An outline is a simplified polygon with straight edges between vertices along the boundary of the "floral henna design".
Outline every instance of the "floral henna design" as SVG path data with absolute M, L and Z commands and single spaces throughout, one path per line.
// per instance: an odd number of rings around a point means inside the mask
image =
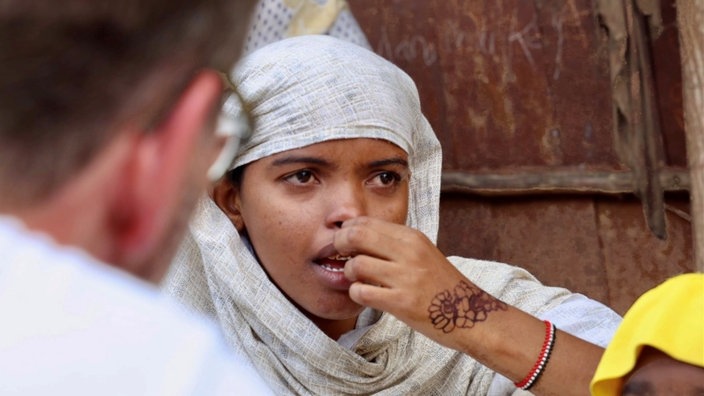
M 456 327 L 463 328 L 471 328 L 478 322 L 486 320 L 489 312 L 499 310 L 507 310 L 507 305 L 475 286 L 471 286 L 466 281 L 461 281 L 454 289 L 452 294 L 448 289 L 437 294 L 433 299 L 428 309 L 430 319 L 436 329 L 441 329 L 446 333 L 453 331 Z

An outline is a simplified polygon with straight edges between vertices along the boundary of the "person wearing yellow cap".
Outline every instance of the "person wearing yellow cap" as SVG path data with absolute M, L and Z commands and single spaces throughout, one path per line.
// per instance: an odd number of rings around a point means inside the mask
M 642 295 L 627 312 L 613 339 L 604 352 L 591 383 L 592 396 L 629 395 L 704 395 L 704 273 L 690 273 L 671 278 Z

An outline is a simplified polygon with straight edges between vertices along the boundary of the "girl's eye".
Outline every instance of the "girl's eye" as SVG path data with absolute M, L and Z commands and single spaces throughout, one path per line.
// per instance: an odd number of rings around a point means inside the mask
M 376 175 L 372 182 L 375 182 L 383 186 L 388 186 L 396 184 L 401 181 L 401 177 L 397 172 L 392 172 L 386 171 L 388 172 L 382 172 Z
M 301 170 L 296 172 L 285 177 L 284 180 L 290 183 L 295 184 L 306 184 L 311 182 L 313 178 L 313 172 L 309 170 Z

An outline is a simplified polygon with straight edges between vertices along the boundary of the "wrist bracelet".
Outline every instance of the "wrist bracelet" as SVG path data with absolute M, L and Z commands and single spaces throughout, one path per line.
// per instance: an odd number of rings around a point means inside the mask
M 515 386 L 523 390 L 527 390 L 531 388 L 538 379 L 544 370 L 549 358 L 555 342 L 556 330 L 555 325 L 545 319 L 545 324 L 546 332 L 544 341 L 538 358 L 534 366 L 525 378 L 519 382 L 514 383 Z

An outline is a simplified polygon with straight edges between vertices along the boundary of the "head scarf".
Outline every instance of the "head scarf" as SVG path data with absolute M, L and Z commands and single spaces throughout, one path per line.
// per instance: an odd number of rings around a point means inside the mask
M 269 280 L 253 254 L 228 219 L 209 198 L 200 202 L 165 286 L 165 290 L 188 305 L 215 317 L 235 351 L 248 357 L 277 394 L 483 394 L 494 374 L 466 355 L 440 346 L 389 315 L 363 312 L 364 317 L 378 318 L 350 349 L 329 338 L 299 311 Z M 437 238 L 441 160 L 440 145 L 421 110 L 416 88 L 409 76 L 392 64 L 367 49 L 327 36 L 299 36 L 274 43 L 255 51 L 239 63 L 231 77 L 253 119 L 254 133 L 243 145 L 233 164 L 234 168 L 273 154 L 333 139 L 364 138 L 382 139 L 393 143 L 408 153 L 410 172 L 408 225 L 422 231 L 432 240 Z
M 360 138 L 383 139 L 395 144 L 408 153 L 411 175 L 408 225 L 424 232 L 434 242 L 437 236 L 441 156 L 440 145 L 429 124 L 421 112 L 417 90 L 411 78 L 391 63 L 368 50 L 324 35 L 311 35 L 281 41 L 268 46 L 246 58 L 237 67 L 232 78 L 254 122 L 253 136 L 241 146 L 240 153 L 233 162 L 232 169 L 277 153 L 333 139 Z
M 657 349 L 675 359 L 692 365 L 704 367 L 704 274 L 696 273 L 675 276 L 642 295 L 627 312 L 613 339 L 603 355 L 591 384 L 592 394 L 597 396 L 620 395 L 624 379 L 635 366 L 642 349 L 647 346 Z

